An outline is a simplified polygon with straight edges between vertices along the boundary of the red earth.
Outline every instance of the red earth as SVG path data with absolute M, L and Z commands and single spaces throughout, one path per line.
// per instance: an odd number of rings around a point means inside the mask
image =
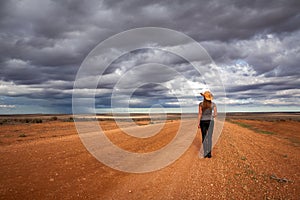
M 6 124 L 0 126 L 0 199 L 127 199 L 244 199 L 299 199 L 300 189 L 300 122 L 294 121 L 278 121 L 274 122 L 249 120 L 234 120 L 226 122 L 221 135 L 213 150 L 211 159 L 198 158 L 198 154 L 201 143 L 201 136 L 198 132 L 194 141 L 187 151 L 176 161 L 170 165 L 158 171 L 139 174 L 121 172 L 110 168 L 97 160 L 89 153 L 81 142 L 77 133 L 73 122 L 50 121 L 38 124 Z M 113 121 L 100 121 L 101 125 L 110 139 L 121 147 L 127 150 L 140 152 L 158 149 L 170 142 L 179 126 L 180 120 L 174 120 L 166 123 L 163 129 L 156 136 L 138 141 L 122 134 Z

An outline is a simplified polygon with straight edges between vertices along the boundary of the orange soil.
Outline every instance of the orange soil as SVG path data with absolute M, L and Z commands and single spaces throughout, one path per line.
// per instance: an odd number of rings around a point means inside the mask
M 226 122 L 221 136 L 213 150 L 213 158 L 209 159 L 198 158 L 201 137 L 199 133 L 190 147 L 177 161 L 167 167 L 155 172 L 140 174 L 132 174 L 114 170 L 97 161 L 85 148 L 78 137 L 73 123 L 56 121 L 39 124 L 2 125 L 0 131 L 0 199 L 151 199 L 298 199 L 300 192 L 300 150 L 295 139 L 299 138 L 299 122 L 282 122 L 274 124 L 268 122 L 247 120 L 242 122 L 276 133 L 272 135 L 260 134 L 237 125 Z M 158 149 L 171 140 L 179 125 L 179 120 L 167 123 L 161 132 L 157 135 L 140 142 L 133 140 L 117 130 L 117 126 L 112 122 L 101 122 L 101 126 L 106 130 L 115 130 L 106 132 L 109 138 L 121 147 L 133 151 L 138 151 Z M 289 182 L 280 182 L 271 178 L 272 174 L 281 179 L 285 178 Z M 28 137 L 18 137 L 23 133 Z

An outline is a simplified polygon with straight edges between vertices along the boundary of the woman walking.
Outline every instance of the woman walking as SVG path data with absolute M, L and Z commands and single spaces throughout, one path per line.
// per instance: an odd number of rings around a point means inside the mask
M 201 129 L 202 137 L 202 141 L 204 152 L 204 157 L 206 158 L 210 158 L 212 157 L 211 153 L 212 147 L 212 137 L 214 126 L 214 118 L 216 118 L 217 114 L 217 109 L 216 104 L 212 102 L 213 98 L 213 95 L 208 91 L 203 92 L 205 93 L 199 93 L 204 97 L 204 101 L 199 103 L 198 119 L 199 125 L 197 127 Z

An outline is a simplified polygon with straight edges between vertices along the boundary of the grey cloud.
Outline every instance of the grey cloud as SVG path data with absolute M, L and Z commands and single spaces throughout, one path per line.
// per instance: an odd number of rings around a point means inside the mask
M 43 89 L 39 92 L 14 94 L 0 93 L 5 96 L 22 97 L 32 99 L 53 99 L 56 103 L 50 106 L 70 105 L 70 91 L 78 69 L 85 56 L 100 42 L 116 33 L 136 27 L 153 26 L 169 28 L 185 33 L 202 44 L 223 71 L 225 76 L 230 76 L 239 80 L 226 84 L 229 96 L 236 100 L 256 97 L 261 100 L 269 93 L 274 94 L 274 98 L 284 98 L 275 92 L 299 88 L 299 44 L 300 4 L 298 0 L 280 1 L 237 1 L 233 0 L 213 1 L 140 1 L 136 0 L 120 1 L 113 0 L 107 1 L 90 1 L 83 3 L 77 0 L 69 1 L 43 1 L 35 0 L 19 1 L 15 0 L 9 1 L 0 1 L 0 81 L 11 82 L 18 86 Z M 123 69 L 122 74 L 132 66 L 153 62 L 168 65 L 191 81 L 200 82 L 209 70 L 204 64 L 200 75 L 184 60 L 170 54 L 153 50 L 141 50 L 125 55 L 117 60 L 103 73 L 103 80 L 98 85 L 99 89 L 103 88 L 105 92 L 99 94 L 99 106 L 109 106 L 109 93 L 113 88 L 115 83 L 121 75 L 116 75 L 116 69 Z M 174 101 L 173 97 L 168 95 L 165 89 L 150 84 L 140 87 L 135 93 L 136 98 L 154 97 L 145 103 L 150 104 L 158 100 L 155 95 L 162 101 Z M 143 80 L 175 80 L 176 74 L 155 72 L 150 69 L 143 69 L 131 74 L 131 82 L 127 80 L 128 88 L 132 82 L 138 83 Z M 244 61 L 249 65 L 244 75 L 237 70 L 236 63 L 240 60 Z M 246 76 L 255 82 L 250 83 L 243 81 Z M 190 55 L 198 53 L 188 48 Z M 124 41 L 125 46 L 135 41 Z M 259 82 L 254 79 L 264 79 L 264 83 Z M 186 45 L 179 40 L 179 46 Z M 87 89 L 91 80 L 87 79 Z M 169 40 L 176 41 L 176 37 Z M 239 81 L 244 83 L 239 85 Z
M 296 56 L 300 53 L 299 42 L 300 31 L 297 31 L 289 34 L 285 34 L 285 37 L 278 37 L 275 35 L 271 35 L 264 37 L 258 36 L 249 40 L 243 40 L 232 42 L 227 43 L 221 42 L 202 42 L 203 46 L 207 49 L 210 54 L 215 61 L 216 62 L 221 65 L 234 65 L 238 60 L 242 60 L 247 62 L 256 71 L 257 75 L 263 74 L 267 77 L 271 77 L 275 76 L 277 77 L 293 75 L 299 74 L 299 70 L 297 70 L 298 65 L 299 61 L 299 56 Z

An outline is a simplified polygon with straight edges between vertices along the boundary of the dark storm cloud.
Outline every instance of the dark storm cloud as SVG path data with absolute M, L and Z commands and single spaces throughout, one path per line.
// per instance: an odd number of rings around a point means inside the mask
M 168 98 L 166 94 L 167 94 L 168 90 L 168 89 L 158 84 L 150 83 L 148 84 L 146 84 L 136 89 L 133 94 L 133 97 L 146 98 L 150 97 L 151 98 L 159 98 L 157 99 L 164 98 Z
M 299 12 L 300 2 L 296 0 L 284 1 L 238 1 L 232 0 L 214 1 L 140 1 L 136 0 L 120 1 L 115 0 L 103 1 L 91 1 L 83 2 L 78 0 L 66 1 L 13 0 L 9 1 L 0 1 L 0 82 L 3 86 L 0 90 L 0 96 L 23 96 L 30 99 L 61 99 L 62 104 L 67 105 L 66 100 L 70 97 L 74 79 L 81 63 L 86 56 L 98 43 L 111 36 L 122 31 L 138 27 L 150 26 L 170 28 L 185 33 L 202 44 L 224 73 L 223 76 L 232 76 L 236 81 L 225 80 L 226 90 L 231 93 L 238 93 L 232 97 L 236 100 L 250 98 L 246 94 L 258 93 L 263 96 L 259 91 L 267 91 L 273 94 L 279 91 L 298 89 L 299 70 L 300 16 Z M 121 76 L 117 74 L 117 69 L 128 69 L 132 66 L 153 61 L 171 66 L 177 71 L 183 74 L 190 80 L 196 81 L 200 79 L 191 67 L 183 60 L 168 54 L 140 50 L 140 51 L 125 55 L 110 66 L 103 75 L 103 81 L 98 87 L 109 90 L 113 88 L 115 82 Z M 159 89 L 153 85 L 147 85 L 140 87 L 134 94 L 142 98 L 154 95 L 163 96 L 167 99 L 172 97 L 168 96 L 164 89 Z M 145 70 L 141 70 L 131 75 L 137 81 L 147 79 L 147 73 L 159 78 L 160 73 Z M 103 104 L 108 104 L 107 90 L 102 94 Z M 168 74 L 161 79 L 168 80 L 173 79 L 172 74 Z M 285 95 L 276 94 L 279 99 Z M 256 80 L 267 79 L 262 82 Z
M 235 93 L 252 90 L 255 89 L 260 90 L 265 92 L 268 91 L 274 91 L 291 89 L 300 89 L 300 81 L 296 81 L 280 80 L 273 79 L 272 81 L 268 82 L 253 84 L 242 85 L 238 86 L 234 86 L 230 87 L 227 91 L 229 93 Z
M 272 102 L 276 101 L 279 103 L 271 104 L 269 106 L 275 105 L 279 105 L 277 106 L 283 105 L 296 106 L 299 104 L 298 101 L 300 97 L 299 95 L 300 83 L 299 79 L 296 80 L 296 77 L 292 77 L 290 80 L 277 77 L 279 78 L 272 78 L 267 82 L 260 83 L 254 84 L 248 84 L 244 85 L 234 86 L 227 90 L 227 97 L 230 99 L 241 100 L 240 102 L 236 102 L 233 104 L 247 104 L 251 105 L 256 104 L 254 105 L 266 104 L 266 102 Z
M 147 49 L 139 49 L 128 53 L 118 58 L 110 65 L 106 69 L 102 75 L 98 83 L 98 88 L 112 89 L 118 84 L 119 84 L 119 88 L 130 88 L 137 84 L 140 82 L 149 82 L 149 84 L 141 85 L 136 93 L 138 93 L 146 97 L 150 92 L 155 92 L 155 95 L 160 95 L 157 89 L 159 86 L 158 84 L 174 79 L 179 73 L 189 79 L 193 76 L 190 75 L 196 75 L 197 71 L 183 58 L 169 52 L 164 51 L 159 49 Z M 144 64 L 157 63 L 163 66 L 159 68 L 155 65 L 147 65 L 147 67 L 143 67 Z M 152 85 L 150 82 L 157 83 Z M 118 70 L 121 71 L 118 74 Z M 121 81 L 121 85 L 120 83 L 117 83 Z
M 249 38 L 258 33 L 274 32 L 278 33 L 285 32 L 289 32 L 298 29 L 299 20 L 299 14 L 298 10 L 300 5 L 298 1 L 249 1 L 234 1 L 230 0 L 220 1 L 199 1 L 195 0 L 186 2 L 181 0 L 160 2 L 156 1 L 146 1 L 130 0 L 125 2 L 113 1 L 105 1 L 106 6 L 117 8 L 121 11 L 120 13 L 125 14 L 125 20 L 131 19 L 124 13 L 135 13 L 131 17 L 132 22 L 141 26 L 150 26 L 158 23 L 162 26 L 175 29 L 186 33 L 199 40 L 219 40 L 226 41 L 230 39 L 244 39 Z M 148 19 L 143 21 L 140 19 Z M 130 25 L 130 21 L 126 21 Z
M 247 40 L 242 40 L 231 42 L 226 43 L 222 42 L 211 41 L 202 43 L 203 45 L 208 51 L 214 60 L 219 64 L 223 65 L 225 64 L 230 65 L 234 64 L 239 60 L 243 60 L 247 62 L 256 71 L 257 75 L 264 74 L 268 77 L 273 76 L 286 76 L 298 74 L 299 76 L 299 70 L 297 70 L 299 61 L 299 57 L 300 49 L 298 44 L 300 43 L 300 31 L 296 31 L 288 34 L 282 34 L 286 37 L 282 37 L 274 34 L 263 36 L 256 36 L 255 38 Z

